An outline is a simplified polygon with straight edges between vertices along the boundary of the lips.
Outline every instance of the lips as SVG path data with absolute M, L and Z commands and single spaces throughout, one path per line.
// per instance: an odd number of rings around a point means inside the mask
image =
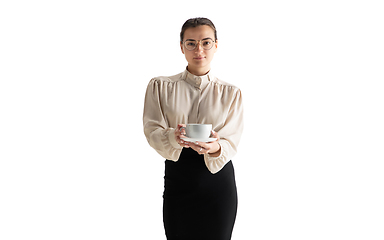
M 195 60 L 201 60 L 205 58 L 206 57 L 202 57 L 200 56 L 198 57 L 194 57 Z

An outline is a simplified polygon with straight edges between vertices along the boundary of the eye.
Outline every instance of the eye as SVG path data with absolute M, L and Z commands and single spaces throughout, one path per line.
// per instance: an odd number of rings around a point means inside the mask
M 187 41 L 186 44 L 186 46 L 191 47 L 197 46 L 196 45 L 196 43 L 191 41 Z
M 203 46 L 208 46 L 212 44 L 212 41 L 210 40 L 206 40 L 204 41 L 203 42 Z

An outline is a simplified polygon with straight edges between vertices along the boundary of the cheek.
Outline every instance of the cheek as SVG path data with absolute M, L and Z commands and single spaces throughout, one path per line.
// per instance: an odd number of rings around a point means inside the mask
M 214 55 L 214 51 L 210 51 L 206 53 L 207 60 L 208 59 L 212 59 Z
M 194 56 L 192 51 L 185 51 L 185 56 L 187 60 L 192 60 Z

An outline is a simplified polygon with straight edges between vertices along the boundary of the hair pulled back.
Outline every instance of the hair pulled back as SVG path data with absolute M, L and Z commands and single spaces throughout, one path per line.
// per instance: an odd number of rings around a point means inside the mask
M 211 20 L 207 19 L 209 18 L 204 18 L 201 17 L 197 18 L 193 18 L 189 19 L 183 24 L 180 35 L 180 41 L 183 42 L 184 36 L 184 34 L 187 29 L 196 27 L 204 25 L 210 26 L 214 31 L 215 41 L 217 40 L 217 32 L 215 27 Z

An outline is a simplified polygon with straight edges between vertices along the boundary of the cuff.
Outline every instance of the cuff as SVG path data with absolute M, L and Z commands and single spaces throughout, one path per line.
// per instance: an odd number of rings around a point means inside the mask
M 177 142 L 175 136 L 175 130 L 177 129 L 171 128 L 168 131 L 168 138 L 169 142 L 173 148 L 178 149 L 182 149 L 182 148 Z
M 220 155 L 217 157 L 212 157 L 208 154 L 204 154 L 204 157 L 205 163 L 209 171 L 213 174 L 214 174 L 220 171 L 225 165 L 228 161 L 228 158 L 224 147 L 223 149 L 223 144 L 220 143 L 220 140 L 219 142 L 221 149 Z

